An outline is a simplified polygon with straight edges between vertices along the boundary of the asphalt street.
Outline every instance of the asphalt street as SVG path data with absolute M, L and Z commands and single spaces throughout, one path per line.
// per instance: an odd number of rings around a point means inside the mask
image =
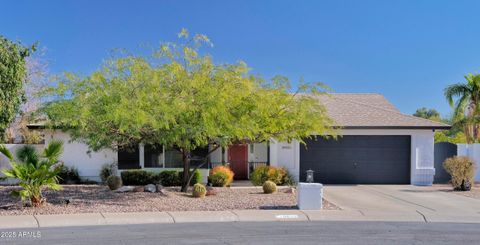
M 1 231 L 0 244 L 46 244 L 50 245 L 85 244 L 91 245 L 102 244 L 133 244 L 137 245 L 148 244 L 477 244 L 480 239 L 480 224 L 401 222 L 377 222 L 325 221 L 323 222 L 238 222 L 216 223 L 191 223 L 136 225 L 98 226 L 78 227 L 66 227 L 31 229 L 5 229 Z

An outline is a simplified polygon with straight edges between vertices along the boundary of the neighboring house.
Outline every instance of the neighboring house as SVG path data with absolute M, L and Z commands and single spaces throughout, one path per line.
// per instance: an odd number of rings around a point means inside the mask
M 400 184 L 431 185 L 435 174 L 434 163 L 434 130 L 450 129 L 448 125 L 404 114 L 379 94 L 332 94 L 328 96 L 319 96 L 319 102 L 325 105 L 329 115 L 340 128 L 338 140 L 319 138 L 306 140 L 306 146 L 297 141 L 287 142 L 278 142 L 273 139 L 269 142 L 239 145 L 233 145 L 225 149 L 217 149 L 210 157 L 209 162 L 202 170 L 205 178 L 209 169 L 218 164 L 228 162 L 235 173 L 236 179 L 247 179 L 251 170 L 256 166 L 265 164 L 287 168 L 299 181 L 305 181 L 306 170 L 314 170 L 314 181 L 328 184 Z M 88 148 L 84 143 L 69 142 L 69 136 L 65 133 L 57 130 L 44 132 L 46 144 L 52 139 L 62 139 L 65 143 L 65 150 L 61 158 L 66 164 L 76 166 L 79 170 L 81 176 L 96 180 L 102 164 L 106 163 L 117 162 L 120 170 L 141 168 L 157 171 L 168 169 L 182 169 L 181 155 L 175 150 L 141 145 L 134 150 L 115 152 L 108 150 L 87 154 Z M 199 149 L 195 155 L 205 154 L 209 149 Z

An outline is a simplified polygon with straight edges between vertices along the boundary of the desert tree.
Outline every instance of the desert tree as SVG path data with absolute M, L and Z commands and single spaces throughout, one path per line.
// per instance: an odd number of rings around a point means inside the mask
M 324 107 L 318 101 L 317 96 L 325 92 L 322 84 L 300 82 L 293 88 L 287 78 L 279 76 L 269 80 L 251 74 L 245 62 L 230 64 L 216 64 L 210 55 L 201 52 L 200 47 L 212 44 L 205 35 L 190 36 L 186 30 L 182 30 L 177 43 L 163 43 L 148 56 L 142 56 L 125 53 L 109 59 L 101 68 L 89 75 L 84 77 L 68 74 L 55 86 L 48 89 L 45 94 L 50 100 L 42 110 L 48 115 L 52 127 L 58 127 L 68 131 L 74 140 L 82 140 L 93 150 L 108 148 L 116 149 L 134 146 L 140 143 L 170 147 L 178 150 L 182 155 L 184 172 L 182 183 L 182 191 L 186 191 L 194 170 L 191 165 L 192 151 L 201 147 L 211 146 L 204 162 L 215 149 L 237 143 L 267 141 L 273 138 L 283 141 L 299 140 L 301 142 L 312 134 L 326 136 L 336 133 Z

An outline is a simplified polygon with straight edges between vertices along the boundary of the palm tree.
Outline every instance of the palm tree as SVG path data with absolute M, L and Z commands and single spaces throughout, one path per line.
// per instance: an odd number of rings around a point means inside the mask
M 13 154 L 4 146 L 0 144 L 0 152 L 10 160 L 12 168 L 3 170 L 4 176 L 20 180 L 19 185 L 23 189 L 12 191 L 11 194 L 16 197 L 20 197 L 22 200 L 29 199 L 33 207 L 40 207 L 45 201 L 45 200 L 42 194 L 42 189 L 46 188 L 54 190 L 59 190 L 62 188 L 58 183 L 58 174 L 61 170 L 62 165 L 58 160 L 63 150 L 63 143 L 60 141 L 51 141 L 41 154 L 36 151 L 34 147 L 29 145 L 21 147 L 16 153 L 17 158 L 20 162 L 18 163 L 14 161 Z
M 480 74 L 469 74 L 465 76 L 466 83 L 460 83 L 449 85 L 444 91 L 445 96 L 450 105 L 454 108 L 454 123 L 463 125 L 468 144 L 469 143 L 476 142 L 480 139 L 480 132 L 479 128 L 480 118 Z M 457 99 L 455 103 L 453 99 Z

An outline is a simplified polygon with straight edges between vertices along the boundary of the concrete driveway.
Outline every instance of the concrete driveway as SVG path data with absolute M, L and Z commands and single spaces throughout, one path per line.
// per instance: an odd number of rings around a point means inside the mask
M 480 200 L 459 195 L 450 192 L 440 191 L 430 187 L 422 187 L 406 185 L 354 185 L 350 186 L 326 186 L 324 190 L 324 198 L 348 212 L 355 213 L 377 220 L 412 221 L 418 221 L 422 219 L 427 222 L 431 221 L 442 222 L 480 222 Z

